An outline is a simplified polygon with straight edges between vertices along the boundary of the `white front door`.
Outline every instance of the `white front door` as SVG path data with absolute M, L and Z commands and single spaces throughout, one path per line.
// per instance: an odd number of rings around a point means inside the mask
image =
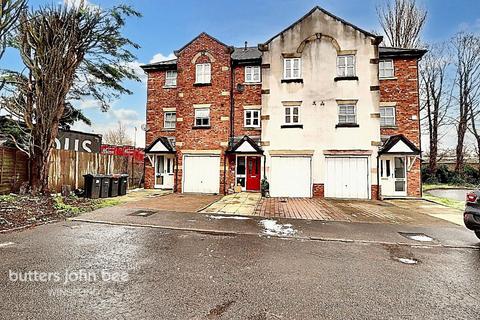
M 174 184 L 174 155 L 155 155 L 155 188 L 172 189 Z
M 287 157 L 275 156 L 271 158 L 271 167 L 270 196 L 275 197 L 311 197 L 312 192 L 311 161 L 311 157 Z
M 218 194 L 220 187 L 220 157 L 215 155 L 185 155 L 183 161 L 183 192 L 198 193 L 209 193 Z
M 380 170 L 381 188 L 381 192 L 383 196 L 407 196 L 407 175 L 406 177 L 407 170 L 406 157 L 402 156 L 382 156 L 380 160 Z
M 325 169 L 325 197 L 338 198 L 369 199 L 369 179 L 368 158 L 364 157 L 325 157 L 326 164 Z

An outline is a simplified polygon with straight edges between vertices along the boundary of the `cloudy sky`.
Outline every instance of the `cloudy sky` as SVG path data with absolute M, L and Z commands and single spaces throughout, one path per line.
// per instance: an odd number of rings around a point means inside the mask
M 93 122 L 91 127 L 81 124 L 76 124 L 75 129 L 88 132 L 104 133 L 121 121 L 127 125 L 129 135 L 134 139 L 134 127 L 138 128 L 136 140 L 139 146 L 144 146 L 144 134 L 140 127 L 145 121 L 146 87 L 146 78 L 139 66 L 146 63 L 173 58 L 173 51 L 181 47 L 201 32 L 204 31 L 231 45 L 240 46 L 246 41 L 251 45 L 255 45 L 266 40 L 286 27 L 306 13 L 315 5 L 319 5 L 338 16 L 367 30 L 380 30 L 377 20 L 375 9 L 380 0 L 318 0 L 245 0 L 239 1 L 219 0 L 88 0 L 91 4 L 106 7 L 122 3 L 129 4 L 142 13 L 143 17 L 130 19 L 124 29 L 126 35 L 142 47 L 136 53 L 138 60 L 133 64 L 143 81 L 139 83 L 129 82 L 125 84 L 135 94 L 121 97 L 118 101 L 113 101 L 108 112 L 100 112 L 97 102 L 86 99 L 78 105 Z M 428 42 L 445 40 L 460 30 L 465 29 L 480 30 L 480 0 L 418 0 L 430 13 L 424 33 L 424 40 Z M 20 69 L 21 65 L 17 54 L 10 49 L 1 62 L 1 68 Z M 32 6 L 59 2 L 57 1 L 29 0 Z M 448 134 L 444 143 L 451 143 Z

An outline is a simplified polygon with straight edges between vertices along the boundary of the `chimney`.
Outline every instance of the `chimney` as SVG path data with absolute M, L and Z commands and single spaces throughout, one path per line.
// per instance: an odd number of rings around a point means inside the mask
M 248 44 L 248 43 L 249 42 L 245 41 L 245 45 L 244 49 L 246 52 Z

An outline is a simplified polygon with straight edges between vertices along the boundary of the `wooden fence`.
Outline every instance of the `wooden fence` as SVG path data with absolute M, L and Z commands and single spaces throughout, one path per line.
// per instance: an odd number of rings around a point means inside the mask
M 139 187 L 143 176 L 143 163 L 133 162 L 131 156 L 127 157 L 94 153 L 88 153 L 65 150 L 53 150 L 50 160 L 49 171 L 49 188 L 53 191 L 60 192 L 62 185 L 70 185 L 72 189 L 80 188 L 84 188 L 84 180 L 83 175 L 90 173 L 93 174 L 129 174 L 129 187 Z M 17 190 L 23 182 L 28 181 L 28 159 L 22 152 L 9 148 L 0 147 L 0 194 L 19 191 Z

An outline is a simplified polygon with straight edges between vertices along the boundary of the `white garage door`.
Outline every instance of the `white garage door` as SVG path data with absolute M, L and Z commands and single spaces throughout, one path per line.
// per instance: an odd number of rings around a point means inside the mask
M 185 155 L 183 165 L 183 192 L 202 193 L 219 193 L 220 179 L 220 156 L 207 156 Z
M 368 158 L 360 157 L 327 157 L 326 160 L 325 185 L 325 197 L 342 198 L 369 199 L 368 185 Z
M 275 197 L 311 197 L 311 192 L 312 188 L 311 183 L 311 157 L 271 157 L 271 167 L 270 196 Z

